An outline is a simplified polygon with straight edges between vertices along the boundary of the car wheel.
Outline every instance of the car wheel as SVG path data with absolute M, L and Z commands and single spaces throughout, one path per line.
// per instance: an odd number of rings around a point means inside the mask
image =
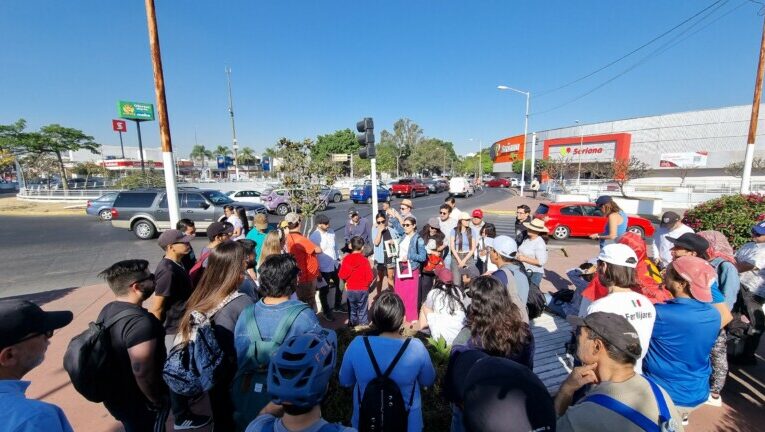
M 368 197 L 365 202 L 367 204 L 372 204 L 372 200 L 373 201 L 371 197 Z
M 342 195 L 338 193 L 334 195 L 333 200 L 334 203 L 338 203 L 342 201 Z
M 140 239 L 144 240 L 148 240 L 154 238 L 157 232 L 156 228 L 153 223 L 145 219 L 141 219 L 133 224 L 133 231 L 136 236 Z
M 563 240 L 567 239 L 570 235 L 570 230 L 568 227 L 564 226 L 560 226 L 556 227 L 553 231 L 552 235 L 554 239 L 559 240 Z
M 111 209 L 104 209 L 99 212 L 99 216 L 101 220 L 105 221 L 109 221 L 113 218 L 112 217 Z
M 628 232 L 632 232 L 639 235 L 642 239 L 643 238 L 645 234 L 643 229 L 641 227 L 637 226 L 629 226 L 627 230 Z
M 326 210 L 327 206 L 327 202 L 322 202 L 319 207 L 319 211 L 323 211 Z
M 410 198 L 413 199 L 416 197 L 416 191 L 414 190 L 412 190 L 410 194 Z
M 277 206 L 276 210 L 276 214 L 280 216 L 285 216 L 289 211 L 289 206 L 285 204 L 281 204 Z

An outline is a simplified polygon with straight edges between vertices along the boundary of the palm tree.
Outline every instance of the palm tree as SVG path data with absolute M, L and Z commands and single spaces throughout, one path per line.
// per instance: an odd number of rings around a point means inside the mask
M 214 149 L 213 153 L 218 156 L 226 156 L 231 154 L 231 149 L 226 146 L 220 145 Z
M 249 147 L 244 147 L 238 154 L 238 163 L 242 165 L 248 166 L 253 164 L 257 162 L 257 158 L 253 149 Z
M 204 166 L 207 159 L 213 158 L 213 153 L 209 150 L 206 149 L 204 145 L 195 145 L 191 151 L 190 156 L 192 160 L 201 160 Z

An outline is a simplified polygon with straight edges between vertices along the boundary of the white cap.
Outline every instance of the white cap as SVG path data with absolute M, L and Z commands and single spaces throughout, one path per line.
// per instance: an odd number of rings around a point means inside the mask
M 615 265 L 632 268 L 636 268 L 638 261 L 636 254 L 629 246 L 617 243 L 618 244 L 608 244 L 603 247 L 598 257 L 598 260 Z
M 513 258 L 517 252 L 517 244 L 515 240 L 508 236 L 497 236 L 493 241 L 492 248 L 501 256 L 508 258 Z

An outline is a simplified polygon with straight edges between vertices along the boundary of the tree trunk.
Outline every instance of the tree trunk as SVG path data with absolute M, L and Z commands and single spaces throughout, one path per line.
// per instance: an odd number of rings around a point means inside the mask
M 61 183 L 62 187 L 65 191 L 69 190 L 65 169 L 60 151 L 56 151 L 57 160 L 59 165 L 61 179 Z

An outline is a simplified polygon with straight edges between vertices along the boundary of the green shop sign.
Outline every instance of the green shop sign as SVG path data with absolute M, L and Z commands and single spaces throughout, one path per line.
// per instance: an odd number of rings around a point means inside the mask
M 148 121 L 155 121 L 153 104 L 133 102 L 119 101 L 118 105 L 119 117 L 125 119 Z

